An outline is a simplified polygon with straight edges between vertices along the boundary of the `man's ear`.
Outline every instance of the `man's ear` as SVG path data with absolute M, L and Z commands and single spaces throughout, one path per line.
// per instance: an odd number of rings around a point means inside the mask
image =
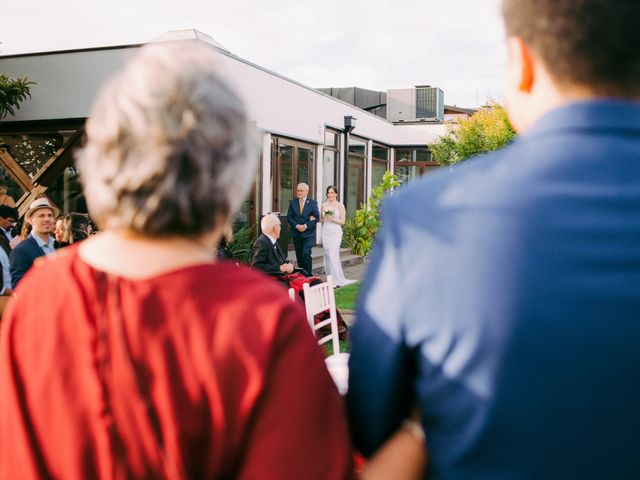
M 534 61 L 530 49 L 521 37 L 516 36 L 508 37 L 507 44 L 510 65 L 509 65 L 511 80 L 518 91 L 522 93 L 531 93 L 535 79 Z

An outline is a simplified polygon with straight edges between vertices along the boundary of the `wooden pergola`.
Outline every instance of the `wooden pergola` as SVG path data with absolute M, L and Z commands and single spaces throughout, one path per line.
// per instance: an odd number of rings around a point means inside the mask
M 15 199 L 19 216 L 23 216 L 31 202 L 37 198 L 46 197 L 63 212 L 66 208 L 46 193 L 64 173 L 65 169 L 74 165 L 73 150 L 80 144 L 84 130 L 84 119 L 76 119 L 71 121 L 57 122 L 11 122 L 0 124 L 0 144 L 4 143 L 6 148 L 0 148 L 0 167 L 4 169 L 15 183 L 24 192 L 20 197 Z M 14 142 L 22 141 L 23 146 L 28 144 L 30 138 L 58 135 L 61 130 L 65 132 L 64 142 L 47 158 L 40 158 L 37 163 L 25 158 L 21 158 L 13 151 L 10 140 Z

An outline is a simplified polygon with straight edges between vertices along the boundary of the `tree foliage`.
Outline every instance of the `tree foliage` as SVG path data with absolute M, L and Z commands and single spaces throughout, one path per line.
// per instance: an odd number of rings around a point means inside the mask
M 492 103 L 487 107 L 483 108 L 467 119 L 460 122 L 457 127 L 453 128 L 445 135 L 439 138 L 437 142 L 429 146 L 435 161 L 442 165 L 451 165 L 463 161 L 476 154 L 499 149 L 509 143 L 515 135 L 515 131 L 511 125 L 504 107 L 496 103 Z
M 380 227 L 380 206 L 385 197 L 389 194 L 391 190 L 401 184 L 396 175 L 392 174 L 390 171 L 386 171 L 380 184 L 373 189 L 371 196 L 366 204 L 362 204 L 360 208 L 356 212 L 355 217 L 346 221 L 343 228 L 345 237 L 349 239 L 349 245 L 355 255 L 366 255 L 372 250 L 375 235 Z
M 16 110 L 20 109 L 20 104 L 25 100 L 31 96 L 30 87 L 36 83 L 26 78 L 21 78 L 13 79 L 3 74 L 0 74 L 0 120 L 1 120 L 10 114 L 15 115 Z

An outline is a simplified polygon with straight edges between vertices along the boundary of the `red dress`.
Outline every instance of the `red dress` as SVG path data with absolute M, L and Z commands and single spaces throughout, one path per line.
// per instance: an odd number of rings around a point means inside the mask
M 0 348 L 0 479 L 63 478 L 164 478 L 339 479 L 351 477 L 351 450 L 340 400 L 300 307 L 289 301 L 282 286 L 256 272 L 224 262 L 183 268 L 143 280 L 131 280 L 98 272 L 79 258 L 73 247 L 31 269 L 21 283 L 3 321 Z

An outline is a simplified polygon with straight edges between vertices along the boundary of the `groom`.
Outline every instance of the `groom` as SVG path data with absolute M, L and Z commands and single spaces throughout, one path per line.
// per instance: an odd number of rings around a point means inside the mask
M 291 200 L 288 208 L 287 219 L 291 227 L 291 234 L 298 264 L 308 275 L 312 275 L 312 267 L 311 250 L 315 242 L 317 221 L 319 217 L 318 205 L 315 200 L 308 198 L 309 186 L 304 183 L 297 184 L 297 198 Z

